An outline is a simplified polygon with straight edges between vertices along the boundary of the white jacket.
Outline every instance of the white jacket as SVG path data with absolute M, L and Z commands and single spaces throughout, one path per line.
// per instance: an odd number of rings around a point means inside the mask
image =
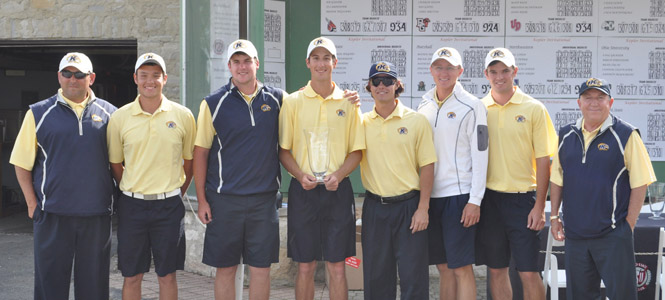
M 485 105 L 476 97 L 467 92 L 459 82 L 457 82 L 451 95 L 440 108 L 435 99 L 436 88 L 432 89 L 422 96 L 423 99 L 419 105 L 417 111 L 425 115 L 431 124 L 433 131 L 433 137 L 438 160 L 435 167 L 434 183 L 431 196 L 436 198 L 460 195 L 470 193 L 469 203 L 480 205 L 485 191 L 488 157 L 487 111 Z

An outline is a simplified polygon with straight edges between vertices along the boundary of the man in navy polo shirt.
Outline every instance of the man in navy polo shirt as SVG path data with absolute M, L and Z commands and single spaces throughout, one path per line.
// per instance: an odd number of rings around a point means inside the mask
M 75 299 L 108 299 L 111 234 L 111 218 L 114 187 L 110 171 L 106 141 L 106 129 L 110 116 L 117 108 L 104 100 L 97 98 L 90 88 L 95 79 L 91 61 L 85 54 L 75 52 L 64 55 L 59 65 L 58 80 L 61 87 L 55 95 L 32 105 L 26 114 L 9 161 L 15 166 L 17 177 L 28 207 L 28 215 L 33 219 L 35 276 L 34 285 L 34 299 L 69 299 L 70 280 L 73 262 Z
M 611 96 L 610 85 L 603 79 L 590 78 L 580 86 L 578 104 L 582 112 L 582 118 L 575 123 L 561 127 L 559 134 L 559 151 L 555 154 L 552 165 L 550 194 L 552 207 L 551 230 L 555 240 L 566 240 L 565 247 L 566 276 L 568 284 L 566 299 L 600 299 L 600 279 L 606 284 L 608 298 L 626 300 L 637 299 L 633 239 L 633 231 L 649 184 L 656 180 L 650 159 L 637 128 L 610 114 L 610 109 L 614 100 Z M 563 202 L 563 225 L 558 213 Z

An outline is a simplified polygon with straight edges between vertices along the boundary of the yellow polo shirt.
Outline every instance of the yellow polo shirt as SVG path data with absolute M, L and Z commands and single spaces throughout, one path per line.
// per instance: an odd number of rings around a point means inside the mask
M 534 191 L 536 187 L 536 158 L 547 157 L 553 155 L 557 148 L 557 135 L 549 115 L 545 107 L 541 102 L 522 92 L 519 87 L 515 87 L 515 92 L 509 101 L 503 106 L 496 104 L 491 95 L 491 90 L 482 100 L 488 111 L 487 115 L 489 138 L 489 157 L 486 188 L 501 192 L 519 192 Z
M 135 193 L 150 194 L 169 192 L 179 188 L 185 183 L 185 175 L 183 167 L 183 159 L 192 160 L 196 127 L 194 117 L 189 109 L 168 99 L 162 95 L 162 101 L 159 108 L 152 114 L 143 111 L 139 103 L 139 96 L 131 103 L 125 105 L 112 115 L 108 125 L 107 134 L 110 163 L 125 163 L 125 168 L 120 185 L 121 190 Z
M 624 163 L 629 174 L 630 188 L 634 188 L 650 184 L 656 181 L 656 177 L 653 168 L 649 155 L 639 134 L 633 130 L 628 140 L 624 150 Z M 558 155 L 558 151 L 556 151 L 552 161 L 550 181 L 560 186 L 563 186 L 563 171 L 561 167 Z M 592 140 L 598 133 L 603 124 L 591 132 L 584 130 L 584 121 L 582 121 L 582 131 L 585 143 L 585 150 L 587 150 Z
M 365 149 L 365 136 L 361 121 L 360 108 L 344 99 L 343 91 L 335 85 L 333 93 L 325 99 L 316 93 L 308 82 L 307 86 L 302 90 L 295 92 L 284 98 L 279 117 L 279 144 L 281 148 L 291 151 L 298 165 L 303 172 L 313 175 L 310 167 L 304 130 L 317 127 L 325 127 L 330 128 L 330 160 L 327 175 L 340 168 L 348 154 L 353 151 Z
M 404 194 L 412 190 L 420 190 L 419 169 L 426 165 L 435 163 L 437 159 L 433 139 L 431 126 L 425 116 L 406 107 L 397 100 L 397 108 L 385 119 L 373 110 L 363 115 L 363 126 L 365 130 L 366 148 L 363 152 L 361 163 L 361 177 L 364 187 L 371 192 L 378 195 L 388 197 Z
M 28 110 L 25 115 L 22 125 L 16 139 L 13 150 L 10 157 L 10 164 L 17 166 L 29 171 L 32 171 L 36 157 L 38 145 L 37 146 L 36 123 L 32 111 Z M 76 103 L 64 97 L 62 93 L 62 89 L 58 89 L 58 94 L 67 104 L 75 110 L 78 118 L 80 118 L 83 111 L 89 101 L 89 97 L 80 103 Z

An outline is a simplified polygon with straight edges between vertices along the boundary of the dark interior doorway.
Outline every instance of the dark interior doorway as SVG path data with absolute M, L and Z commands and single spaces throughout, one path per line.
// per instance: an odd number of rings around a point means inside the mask
M 22 209 L 25 205 L 15 176 L 14 167 L 8 163 L 16 136 L 29 105 L 54 95 L 58 89 L 57 73 L 60 60 L 67 52 L 82 52 L 91 58 L 96 78 L 92 88 L 96 96 L 106 100 L 119 107 L 134 100 L 137 94 L 132 75 L 137 55 L 137 40 L 0 40 L 0 88 L 3 92 L 0 96 L 0 160 L 1 164 L 0 179 L 2 189 L 0 193 L 0 217 Z

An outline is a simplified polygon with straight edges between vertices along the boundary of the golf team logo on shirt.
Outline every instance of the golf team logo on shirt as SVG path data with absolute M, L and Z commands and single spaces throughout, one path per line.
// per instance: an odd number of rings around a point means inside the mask
M 271 108 L 268 104 L 264 104 L 261 106 L 261 110 L 264 112 L 267 112 L 271 110 Z
M 408 134 L 408 129 L 405 127 L 402 127 L 398 128 L 398 133 L 402 135 L 404 135 Z
M 515 119 L 518 123 L 522 123 L 526 122 L 526 117 L 522 115 L 517 115 L 515 118 Z
M 635 268 L 636 268 L 637 290 L 638 292 L 647 289 L 647 288 L 651 282 L 651 270 L 645 264 L 641 263 L 636 263 Z
M 455 119 L 456 118 L 456 114 L 453 112 L 448 112 L 447 114 L 447 118 L 451 119 Z
M 343 109 L 339 109 L 336 111 L 336 115 L 340 117 L 344 117 L 346 114 L 344 110 Z
M 168 121 L 166 124 L 167 128 L 174 129 L 177 127 L 176 123 L 172 121 Z
M 609 149 L 609 145 L 608 145 L 604 143 L 600 143 L 599 145 L 598 143 L 598 150 L 603 151 L 608 151 Z
M 95 114 L 92 114 L 91 119 L 96 122 L 101 122 L 104 120 L 101 117 Z

